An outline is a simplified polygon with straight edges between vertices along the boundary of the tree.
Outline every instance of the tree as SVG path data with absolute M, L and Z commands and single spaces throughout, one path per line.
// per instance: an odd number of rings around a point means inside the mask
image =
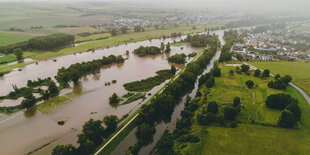
M 156 145 L 155 154 L 158 155 L 164 155 L 162 154 L 170 155 L 174 155 L 175 153 L 173 148 L 174 144 L 174 139 L 173 134 L 172 134 L 168 132 L 170 131 L 166 130 L 163 135 L 160 139 Z
M 286 75 L 283 77 L 279 79 L 281 80 L 287 85 L 292 81 L 292 77 L 288 75 Z
M 267 69 L 266 68 L 263 72 L 263 77 L 269 77 L 270 75 L 270 71 Z
M 111 29 L 110 32 L 111 36 L 116 36 L 117 35 L 117 31 L 114 27 L 114 29 Z
M 292 112 L 295 118 L 295 120 L 299 121 L 301 116 L 301 110 L 298 105 L 297 103 L 292 103 L 288 105 L 286 109 Z
M 156 130 L 154 126 L 151 126 L 148 124 L 143 123 L 143 124 L 138 125 L 136 133 L 136 135 L 139 140 L 144 145 L 146 145 L 152 142 L 153 140 L 153 135 L 155 134 Z
M 254 73 L 255 78 L 256 77 L 259 77 L 261 73 L 262 72 L 258 69 L 256 69 Z
M 253 88 L 254 84 L 255 83 L 251 80 L 247 80 L 249 81 L 245 81 L 247 82 L 245 83 L 249 89 Z
M 249 71 L 250 67 L 248 65 L 242 64 L 241 66 L 241 70 L 242 72 L 246 72 Z
M 235 120 L 235 119 L 238 114 L 238 110 L 236 108 L 229 106 L 223 108 L 224 115 L 224 119 L 227 120 Z
M 21 48 L 17 48 L 15 49 L 14 49 L 13 53 L 16 57 L 17 60 L 22 60 L 23 58 L 23 52 Z
M 25 98 L 22 102 L 21 104 L 22 108 L 26 108 L 26 109 L 30 108 L 36 103 L 36 99 L 33 95 L 31 90 L 27 90 L 25 93 Z
M 241 104 L 241 100 L 240 97 L 235 97 L 233 100 L 233 106 L 236 107 L 240 105 Z
M 141 26 L 139 25 L 135 25 L 137 26 L 134 26 L 134 32 L 143 32 L 144 30 L 145 29 Z
M 109 103 L 112 105 L 117 105 L 120 101 L 120 100 L 117 94 L 115 93 L 113 93 L 111 97 L 109 99 Z
M 171 47 L 169 42 L 166 46 L 165 51 L 165 53 L 169 53 L 171 51 Z
M 276 81 L 277 80 L 279 80 L 281 76 L 278 74 L 275 76 Z
M 83 126 L 82 133 L 81 132 L 78 136 L 78 141 L 77 141 L 80 145 L 78 149 L 80 154 L 87 154 L 93 151 L 99 144 L 103 142 L 104 130 L 103 125 L 102 127 L 102 122 L 103 121 L 90 119 L 90 120 L 86 122 Z
M 53 148 L 52 155 L 73 155 L 77 153 L 75 153 L 76 149 L 72 144 L 67 144 L 69 145 L 57 145 L 54 149 Z
M 230 70 L 229 73 L 230 76 L 233 76 L 234 75 L 234 71 L 232 70 Z
M 50 97 L 58 96 L 59 95 L 59 91 L 57 86 L 56 86 L 55 82 L 51 82 L 49 85 L 48 90 L 50 94 Z
M 296 122 L 295 118 L 292 112 L 287 110 L 286 110 L 282 112 L 278 123 L 280 127 L 289 128 L 295 127 L 293 126 L 297 123 Z
M 126 34 L 127 32 L 127 28 L 128 27 L 125 26 L 121 27 L 121 32 L 122 34 Z
M 215 85 L 215 81 L 214 77 L 211 77 L 207 80 L 206 85 L 207 88 L 211 88 Z
M 213 76 L 218 77 L 222 76 L 221 75 L 221 69 L 217 67 L 216 67 L 212 69 L 212 72 Z
M 210 102 L 207 107 L 207 112 L 212 112 L 210 113 L 217 114 L 218 112 L 218 106 L 217 102 L 213 101 L 215 102 Z
M 177 71 L 175 66 L 173 64 L 171 67 L 171 70 L 170 70 L 173 75 L 177 72 L 175 71 Z
M 264 102 L 266 102 L 266 106 L 273 109 L 284 110 L 289 104 L 293 103 L 297 103 L 298 101 L 290 96 L 290 95 L 282 93 L 278 93 L 280 94 L 273 94 L 267 97 L 267 100 Z
M 162 42 L 161 41 L 161 46 L 160 47 L 161 51 L 164 51 L 165 47 L 164 43 Z
M 113 115 L 109 115 L 111 116 L 105 116 L 103 120 L 103 121 L 106 126 L 105 133 L 105 137 L 107 137 L 116 130 L 117 126 L 118 120 L 117 116 Z

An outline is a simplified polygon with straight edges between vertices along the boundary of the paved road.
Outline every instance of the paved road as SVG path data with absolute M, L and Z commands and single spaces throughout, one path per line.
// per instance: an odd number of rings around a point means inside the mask
M 299 91 L 304 97 L 310 106 L 310 98 L 308 94 L 303 90 L 299 87 L 293 83 L 289 83 L 289 85 L 290 85 Z M 253 68 L 256 69 L 260 69 L 262 72 L 263 70 L 252 65 L 245 62 L 241 62 L 244 64 L 248 65 Z M 274 77 L 273 73 L 272 75 L 271 73 L 270 75 Z M 234 56 L 233 59 L 237 60 Z

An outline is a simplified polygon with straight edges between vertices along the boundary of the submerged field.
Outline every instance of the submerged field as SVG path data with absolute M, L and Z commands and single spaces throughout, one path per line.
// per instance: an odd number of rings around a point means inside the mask
M 284 61 L 276 62 L 266 62 L 259 61 L 255 62 L 248 62 L 251 64 L 259 68 L 264 69 L 269 69 L 273 75 L 278 74 L 279 74 L 283 76 L 285 75 L 289 75 L 292 76 L 293 80 L 293 82 L 303 89 L 309 94 L 310 94 L 310 89 L 309 85 L 310 79 L 310 63 L 307 63 L 303 61 L 293 62 Z
M 222 76 L 218 78 L 215 78 L 215 86 L 208 90 L 204 85 L 199 89 L 202 94 L 199 104 L 203 104 L 206 97 L 208 102 L 212 101 L 216 101 L 220 106 L 228 103 L 232 103 L 233 98 L 237 96 L 241 98 L 241 103 L 244 107 L 237 119 L 239 123 L 238 123 L 236 128 L 223 127 L 215 125 L 205 126 L 199 125 L 196 116 L 192 117 L 194 122 L 191 128 L 190 134 L 200 137 L 200 142 L 196 143 L 182 143 L 175 141 L 174 150 L 183 154 L 261 154 L 265 153 L 270 154 L 310 154 L 310 108 L 308 104 L 301 94 L 297 90 L 290 86 L 284 91 L 277 90 L 266 87 L 268 82 L 273 78 L 264 79 L 253 77 L 253 71 L 251 71 L 251 75 L 246 75 L 243 73 L 240 75 L 236 73 L 232 76 L 228 74 L 229 70 L 235 70 L 235 68 L 230 66 L 221 65 L 222 72 Z M 278 93 L 286 93 L 299 100 L 299 106 L 302 110 L 302 114 L 301 118 L 302 128 L 296 129 L 286 129 L 278 127 L 272 127 L 277 125 L 278 119 L 281 113 L 279 110 L 273 110 L 266 107 L 265 102 L 266 98 L 271 94 L 275 94 Z M 244 82 L 251 79 L 255 84 L 252 89 L 247 89 Z M 195 114 L 197 115 L 202 109 L 200 107 Z M 248 121 L 253 119 L 255 123 Z

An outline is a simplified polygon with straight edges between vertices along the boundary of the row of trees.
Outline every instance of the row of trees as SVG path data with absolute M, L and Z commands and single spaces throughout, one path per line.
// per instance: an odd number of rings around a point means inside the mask
M 109 137 L 117 128 L 118 119 L 117 116 L 111 115 L 109 116 L 105 116 L 103 120 L 104 121 L 99 120 L 95 120 L 91 119 L 84 124 L 83 128 L 81 133 L 77 135 L 78 139 L 77 142 L 79 145 L 76 149 L 72 144 L 62 145 L 58 145 L 53 149 L 52 154 L 53 155 L 82 155 L 89 154 L 94 150 L 103 142 L 105 138 Z M 106 127 L 105 129 L 102 125 L 102 123 L 104 123 Z
M 74 43 L 74 37 L 73 35 L 65 34 L 51 34 L 53 35 L 35 37 L 27 41 L 10 45 L 6 46 L 0 47 L 0 52 L 3 53 L 13 53 L 13 51 L 17 49 L 21 49 L 22 51 L 29 50 L 50 50 L 58 48 L 61 48 L 70 45 Z
M 122 63 L 124 62 L 124 58 L 120 55 L 120 56 L 109 55 L 111 56 L 105 57 L 104 55 L 102 59 L 98 59 L 86 62 L 78 63 L 70 65 L 70 67 L 66 68 L 63 67 L 59 69 L 57 74 L 55 77 L 55 78 L 60 85 L 66 87 L 67 87 L 69 82 L 79 83 L 78 82 L 79 78 L 85 75 L 89 74 L 94 73 L 102 67 L 102 66 L 107 65 L 114 63 Z
M 283 76 L 285 77 L 280 77 L 280 75 L 276 75 L 275 80 L 274 82 L 273 80 L 268 83 L 268 87 L 271 88 L 282 90 L 286 90 L 287 87 L 292 80 L 292 77 L 288 75 Z
M 144 132 L 149 133 L 144 137 L 152 137 L 155 132 L 151 132 L 154 127 L 155 129 L 155 124 L 160 122 L 165 120 L 165 122 L 170 121 L 175 105 L 179 102 L 184 95 L 194 88 L 194 85 L 198 75 L 202 73 L 204 69 L 214 55 L 216 51 L 210 51 L 210 49 L 203 52 L 202 57 L 200 57 L 194 62 L 188 64 L 185 70 L 179 77 L 179 78 L 168 84 L 165 90 L 154 98 L 149 105 L 143 105 L 140 113 L 137 118 L 137 122 L 138 126 L 146 126 L 149 128 L 145 128 L 146 131 L 139 131 L 144 129 L 142 128 L 138 128 L 137 133 Z M 152 142 L 152 138 L 147 138 L 147 141 L 143 138 L 137 135 L 138 141 L 133 147 L 131 147 L 129 151 L 134 154 L 137 154 L 142 146 L 146 145 L 151 142 Z

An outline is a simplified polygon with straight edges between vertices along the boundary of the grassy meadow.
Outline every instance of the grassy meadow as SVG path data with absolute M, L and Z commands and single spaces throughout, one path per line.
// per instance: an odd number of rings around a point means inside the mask
M 199 89 L 202 94 L 199 104 L 203 104 L 206 97 L 208 102 L 212 101 L 216 101 L 220 106 L 228 103 L 232 103 L 234 97 L 239 96 L 244 107 L 237 119 L 239 122 L 236 128 L 221 127 L 212 125 L 210 126 L 200 126 L 195 116 L 193 118 L 194 123 L 191 128 L 191 134 L 200 137 L 200 142 L 196 143 L 182 143 L 175 141 L 174 150 L 182 154 L 265 154 L 310 154 L 310 107 L 303 97 L 297 90 L 290 86 L 284 91 L 277 90 L 269 88 L 267 86 L 268 81 L 272 80 L 272 76 L 266 79 L 257 78 L 253 76 L 253 71 L 251 71 L 251 75 L 246 75 L 243 73 L 240 75 L 235 73 L 232 77 L 228 74 L 229 70 L 235 70 L 235 68 L 224 64 L 220 66 L 222 70 L 222 76 L 214 79 L 216 83 L 213 88 L 207 89 L 204 85 Z M 281 112 L 278 110 L 273 110 L 266 107 L 265 102 L 268 95 L 277 93 L 287 93 L 299 100 L 299 106 L 302 110 L 301 122 L 302 127 L 298 129 L 286 129 L 278 127 L 266 126 L 260 124 L 265 124 L 276 125 Z M 247 89 L 244 82 L 251 79 L 255 84 L 252 89 Z M 248 121 L 248 117 L 257 123 L 252 124 Z M 203 109 L 201 108 L 194 113 L 196 115 Z
M 293 80 L 294 83 L 303 89 L 309 94 L 310 94 L 310 63 L 307 63 L 303 61 L 292 62 L 286 61 L 274 62 L 270 62 L 257 61 L 253 62 L 248 62 L 251 64 L 259 68 L 264 69 L 268 69 L 270 70 L 272 74 L 280 74 L 281 76 L 288 75 L 292 76 Z

